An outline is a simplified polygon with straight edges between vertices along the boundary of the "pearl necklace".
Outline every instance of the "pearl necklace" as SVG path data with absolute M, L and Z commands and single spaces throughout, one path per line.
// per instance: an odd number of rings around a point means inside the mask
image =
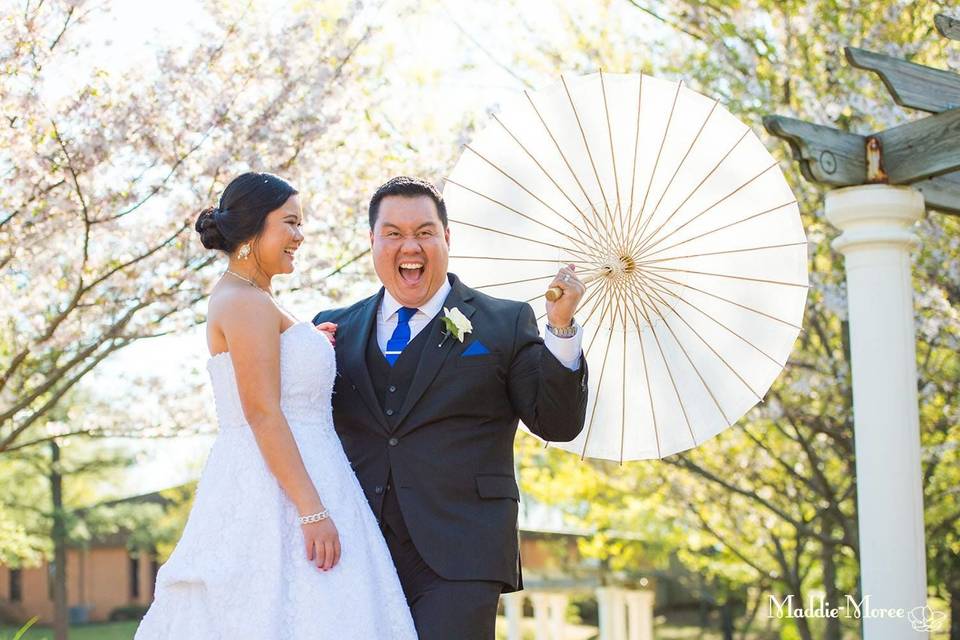
M 261 287 L 253 281 L 227 268 L 226 272 L 244 281 L 268 295 L 275 305 L 285 313 L 287 314 L 296 321 L 296 316 L 280 304 L 270 291 Z
M 226 272 L 240 279 L 257 288 L 265 293 L 272 298 L 274 298 L 272 294 L 269 290 L 265 289 L 257 284 L 253 281 L 227 268 Z

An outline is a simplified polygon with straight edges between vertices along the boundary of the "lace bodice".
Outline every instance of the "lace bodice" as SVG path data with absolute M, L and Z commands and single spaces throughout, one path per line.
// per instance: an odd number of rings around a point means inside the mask
M 326 336 L 321 333 L 307 320 L 289 326 L 280 336 L 280 347 L 281 409 L 288 422 L 332 423 L 330 400 L 335 379 L 336 367 L 334 351 Z M 227 351 L 211 357 L 206 364 L 211 377 L 219 426 L 222 431 L 233 428 L 248 428 L 247 422 L 243 414 L 231 355 Z

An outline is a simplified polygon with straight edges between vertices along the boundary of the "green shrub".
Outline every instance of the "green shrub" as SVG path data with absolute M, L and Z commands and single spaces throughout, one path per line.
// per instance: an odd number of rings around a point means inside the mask
M 143 618 L 148 608 L 148 605 L 131 604 L 113 609 L 109 615 L 109 620 L 113 622 L 118 621 L 138 621 Z

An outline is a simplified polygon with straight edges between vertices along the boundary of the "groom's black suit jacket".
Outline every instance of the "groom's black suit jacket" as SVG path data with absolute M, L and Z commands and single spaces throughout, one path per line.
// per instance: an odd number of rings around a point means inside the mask
M 313 323 L 337 322 L 337 374 L 333 402 L 335 428 L 374 513 L 380 513 L 386 479 L 391 475 L 403 518 L 416 549 L 434 572 L 448 580 L 485 580 L 505 582 L 507 591 L 522 589 L 517 524 L 519 493 L 515 478 L 513 448 L 518 419 L 546 441 L 572 441 L 583 428 L 587 401 L 587 365 L 582 355 L 578 372 L 563 366 L 543 344 L 532 308 L 528 304 L 494 298 L 463 285 L 455 275 L 447 274 L 452 287 L 443 307 L 459 309 L 474 325 L 462 343 L 451 336 L 443 339 L 444 324 L 437 318 L 423 329 L 428 335 L 401 408 L 386 415 L 372 383 L 365 356 L 369 339 L 376 340 L 376 321 L 384 290 L 349 307 L 325 311 L 314 316 Z M 461 355 L 477 339 L 489 349 L 488 355 Z

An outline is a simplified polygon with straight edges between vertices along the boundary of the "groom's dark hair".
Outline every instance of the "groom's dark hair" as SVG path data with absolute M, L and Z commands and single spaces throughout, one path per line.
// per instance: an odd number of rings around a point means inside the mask
M 392 178 L 378 188 L 371 199 L 369 206 L 369 221 L 370 229 L 373 230 L 378 216 L 380 202 L 387 196 L 399 196 L 410 197 L 427 196 L 434 202 L 440 219 L 445 229 L 449 226 L 446 209 L 441 193 L 429 182 L 420 178 L 405 176 L 398 176 Z

